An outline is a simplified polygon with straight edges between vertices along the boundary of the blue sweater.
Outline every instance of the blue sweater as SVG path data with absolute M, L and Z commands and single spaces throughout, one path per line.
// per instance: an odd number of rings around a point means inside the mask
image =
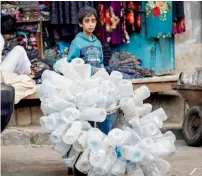
M 92 74 L 94 74 L 94 69 L 95 67 L 99 68 L 103 68 L 104 67 L 103 62 L 103 55 L 102 46 L 100 42 L 96 37 L 95 35 L 92 35 L 92 40 L 91 40 L 82 32 L 80 32 L 75 38 L 72 42 L 68 53 L 68 62 L 70 62 L 75 58 L 83 58 L 86 64 L 90 64 L 92 66 L 91 73 Z

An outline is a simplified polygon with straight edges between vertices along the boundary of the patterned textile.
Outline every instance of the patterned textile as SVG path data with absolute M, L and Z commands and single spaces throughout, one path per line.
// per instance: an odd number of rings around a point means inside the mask
M 172 33 L 172 1 L 150 1 L 146 3 L 146 30 L 148 39 L 155 38 L 160 38 L 171 37 Z
M 19 2 L 15 2 L 17 3 L 10 1 L 1 1 L 1 13 L 6 13 L 4 14 L 9 13 L 14 13 L 18 12 L 19 8 Z
M 35 1 L 20 1 L 19 6 L 20 9 L 19 20 L 31 20 L 31 19 L 33 20 L 40 19 L 39 14 L 40 16 L 39 6 L 39 2 Z
M 17 25 L 17 30 L 20 30 L 33 32 L 37 32 L 38 26 L 37 24 L 20 24 L 22 25 Z
M 110 60 L 110 65 L 104 68 L 106 68 L 106 69 L 109 73 L 114 70 L 118 71 L 122 73 L 124 79 L 134 79 L 139 78 L 150 77 L 154 74 L 153 73 L 152 71 L 141 67 L 141 61 L 135 56 L 128 52 L 121 52 L 119 53 L 117 52 L 113 54 L 111 59 Z M 115 59 L 117 55 L 119 55 L 119 59 L 117 60 Z
M 126 24 L 127 30 L 129 34 L 133 32 L 140 32 L 141 30 L 140 14 L 141 10 L 141 2 L 129 1 L 127 2 L 126 3 Z
M 42 76 L 38 74 L 41 73 L 39 72 L 43 72 L 41 71 L 47 69 L 52 69 L 48 66 L 49 65 L 45 63 L 45 61 L 37 57 L 35 58 L 30 60 L 31 62 L 31 77 L 34 79 L 38 79 Z
M 52 1 L 51 10 L 51 24 L 78 24 L 77 15 L 78 12 L 80 8 L 85 6 L 90 6 L 96 9 L 97 9 L 97 2 L 93 1 L 85 1 L 87 2 L 79 1 Z
M 121 4 L 121 13 L 120 17 L 121 23 L 121 31 L 122 35 L 121 38 L 123 43 L 130 43 L 130 39 L 129 35 L 127 31 L 126 22 L 126 3 L 128 2 L 122 1 Z

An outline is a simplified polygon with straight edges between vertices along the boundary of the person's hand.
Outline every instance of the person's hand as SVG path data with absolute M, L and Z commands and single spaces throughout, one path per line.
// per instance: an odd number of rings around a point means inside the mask
M 95 68 L 94 71 L 95 73 L 102 70 L 105 71 L 106 71 L 105 68 Z

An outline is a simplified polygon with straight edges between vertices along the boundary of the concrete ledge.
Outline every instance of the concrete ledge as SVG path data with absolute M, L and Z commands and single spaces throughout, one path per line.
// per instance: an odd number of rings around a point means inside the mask
M 50 134 L 39 126 L 29 126 L 23 127 L 17 126 L 15 127 L 10 127 L 4 131 L 1 135 L 1 141 L 2 145 L 8 146 L 15 145 L 29 145 L 33 144 L 40 145 L 48 145 L 53 144 L 50 140 L 49 138 Z

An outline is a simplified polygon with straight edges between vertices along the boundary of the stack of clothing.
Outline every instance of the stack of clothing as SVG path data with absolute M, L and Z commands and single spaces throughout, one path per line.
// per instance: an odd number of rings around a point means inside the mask
M 42 80 L 41 81 L 41 76 L 44 70 L 45 71 L 47 69 L 51 69 L 47 63 L 43 60 L 37 57 L 35 58 L 30 60 L 31 62 L 31 78 L 35 80 L 36 82 L 36 84 L 41 84 Z
M 20 1 L 19 7 L 20 13 L 19 20 L 38 20 L 39 18 L 39 13 L 40 15 L 39 8 L 39 4 L 36 0 L 35 2 L 33 1 Z
M 8 15 L 13 14 L 14 16 L 17 12 L 18 14 L 19 8 L 19 2 L 17 1 L 1 1 L 1 13 L 6 14 L 10 14 Z
M 50 10 L 51 2 L 45 1 L 40 1 L 39 4 L 40 14 L 40 18 L 43 20 L 50 20 Z
M 36 38 L 36 33 L 31 33 L 27 31 L 26 32 L 20 31 L 17 32 L 18 40 L 18 45 L 19 45 L 25 48 L 26 51 L 29 58 L 30 59 L 35 58 L 38 54 L 38 50 Z
M 17 37 L 15 34 L 11 35 L 7 34 L 9 35 L 4 35 L 4 37 L 5 43 L 4 48 L 2 52 L 2 55 L 8 56 L 6 55 L 9 53 L 17 44 L 18 46 Z
M 52 70 L 54 65 L 58 60 L 62 59 L 61 58 L 60 51 L 58 47 L 53 47 L 55 48 L 47 49 L 45 50 L 44 53 L 45 60 L 47 64 L 51 67 Z
M 131 54 L 133 53 L 125 52 L 117 52 L 113 54 L 112 57 L 109 62 L 109 66 L 106 67 L 107 71 L 112 72 L 110 71 L 114 71 L 112 70 L 118 71 L 122 73 L 124 79 L 135 79 L 149 77 L 153 76 L 153 72 L 152 71 L 141 67 L 141 61 L 135 56 Z M 117 58 L 118 56 L 118 60 Z
M 26 51 L 29 58 L 29 59 L 33 59 L 33 58 L 37 57 L 38 53 L 38 48 L 37 43 L 36 34 L 38 27 L 38 25 L 36 24 L 26 24 L 21 25 L 18 25 L 17 30 L 18 41 L 18 45 L 19 45 L 25 48 Z

